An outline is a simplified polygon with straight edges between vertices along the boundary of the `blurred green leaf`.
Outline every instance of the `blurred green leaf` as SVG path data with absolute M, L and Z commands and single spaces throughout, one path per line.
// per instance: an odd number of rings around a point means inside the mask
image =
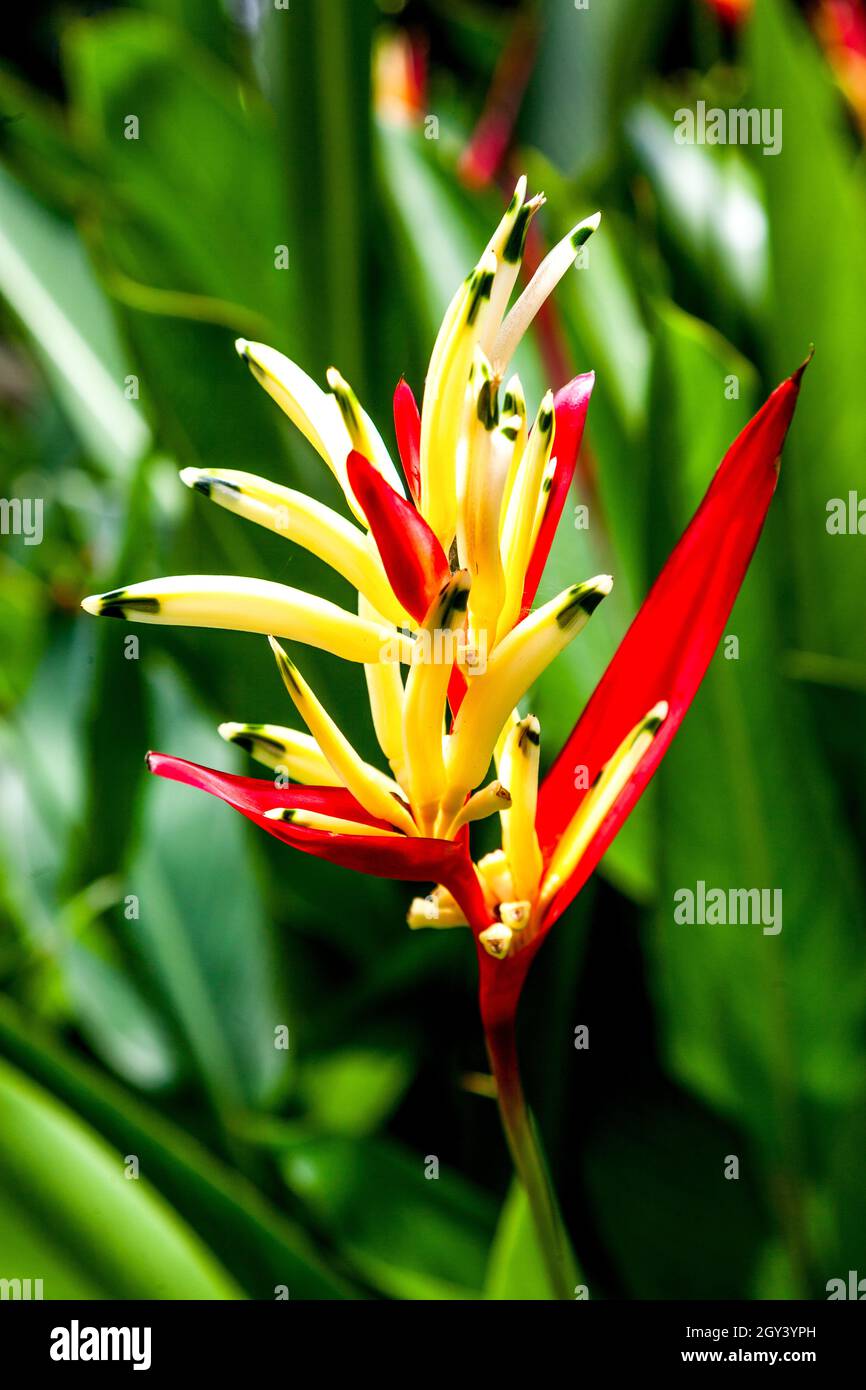
M 144 810 L 140 843 L 126 871 L 125 884 L 140 900 L 140 920 L 126 924 L 136 950 L 153 974 L 174 1020 L 183 1033 L 205 1086 L 224 1120 L 236 1107 L 266 1103 L 286 1082 L 290 1051 L 277 1049 L 275 1029 L 288 1023 L 274 964 L 274 947 L 253 873 L 243 821 L 225 805 L 172 782 L 148 777 L 144 791 Z M 147 671 L 152 684 L 159 747 L 207 763 L 219 745 L 215 731 L 208 731 L 177 676 L 166 666 L 153 662 Z
M 100 221 L 99 247 L 110 253 L 112 267 L 160 291 L 199 293 L 278 323 L 290 308 L 293 274 L 275 267 L 275 249 L 286 241 L 273 120 L 256 93 L 172 26 L 154 17 L 127 10 L 71 25 L 65 35 L 65 56 L 73 102 L 94 158 L 105 165 L 104 181 L 92 189 L 93 211 Z M 151 275 L 170 268 L 170 281 L 151 280 Z M 223 195 L 227 186 L 234 190 L 231 199 Z
M 289 1187 L 307 1206 L 362 1276 L 390 1297 L 416 1299 L 475 1299 L 483 1286 L 485 1258 L 493 1226 L 493 1211 L 488 1197 L 441 1163 L 435 1155 L 412 1155 L 389 1143 L 338 1138 L 298 1141 L 286 1149 L 281 1165 Z M 434 1159 L 437 1165 L 434 1177 L 425 1176 Z
M 753 324 L 767 312 L 768 228 L 759 177 L 737 146 L 678 145 L 673 139 L 675 108 L 690 104 L 691 94 L 666 90 L 658 104 L 638 103 L 626 121 L 630 140 L 656 200 L 661 232 L 670 252 L 667 264 L 680 283 L 690 275 L 700 280 L 705 309 L 713 309 L 713 321 L 730 333 L 743 327 L 744 318 Z
M 790 4 L 767 0 L 758 6 L 745 34 L 751 68 L 750 103 L 784 112 L 783 143 L 779 156 L 756 158 L 755 165 L 765 189 L 769 214 L 773 313 L 766 326 L 767 361 L 774 380 L 791 373 L 813 342 L 817 350 L 802 395 L 789 449 L 785 506 L 789 517 L 788 544 L 796 597 L 785 625 L 796 646 L 827 655 L 863 659 L 862 595 L 866 590 L 866 548 L 858 536 L 827 534 L 827 503 L 836 498 L 847 500 L 850 489 L 866 497 L 866 414 L 862 407 L 862 363 L 866 354 L 866 258 L 862 253 L 866 200 L 861 151 L 858 160 L 846 122 L 842 100 L 813 39 Z M 813 248 L 804 245 L 804 220 L 813 217 L 821 232 Z
M 452 170 L 441 165 L 434 142 L 425 140 L 420 132 L 392 125 L 382 120 L 376 127 L 378 161 L 392 229 L 397 244 L 402 304 L 412 303 L 416 321 L 416 340 L 423 344 L 420 370 L 425 371 L 446 306 L 480 256 L 505 209 L 504 199 L 487 198 L 483 207 L 455 182 Z M 534 412 L 547 387 L 536 346 L 529 335 L 519 347 L 513 366 L 519 372 L 530 412 Z M 420 404 L 422 383 L 416 380 L 417 393 Z
M 291 247 L 300 323 L 292 327 L 306 345 L 301 361 L 317 377 L 334 361 L 361 396 L 368 396 L 374 379 L 370 356 L 375 337 L 376 298 L 371 292 L 378 238 L 372 200 L 371 159 L 371 42 L 374 6 L 350 0 L 297 0 L 290 13 L 273 5 L 264 8 L 256 42 L 257 66 L 276 117 L 279 173 L 277 183 L 291 227 Z
M 670 0 L 658 0 L 651 6 L 640 0 L 612 0 L 579 8 L 565 0 L 558 0 L 539 7 L 541 21 L 540 45 L 520 124 L 520 133 L 565 172 L 579 177 L 595 171 L 609 159 L 616 145 L 621 111 L 641 80 L 645 69 L 664 37 L 671 8 Z
M 251 1298 L 273 1298 L 275 1284 L 288 1284 L 292 1298 L 339 1298 L 352 1295 L 348 1285 L 329 1272 L 302 1231 L 296 1227 L 240 1174 L 223 1166 L 190 1134 L 190 1124 L 176 1125 L 134 1099 L 104 1075 L 75 1058 L 68 1046 L 59 1047 L 20 1015 L 7 1000 L 0 998 L 0 1047 L 5 1055 L 75 1110 L 114 1145 L 136 1152 L 146 1173 L 229 1268 Z
M 138 409 L 125 395 L 125 377 L 132 371 L 116 335 L 116 331 L 74 230 L 46 212 L 0 167 L 0 289 L 30 336 L 54 391 L 87 448 L 109 473 L 127 474 L 148 445 L 149 431 Z
M 550 1288 L 525 1193 L 516 1178 L 512 1183 L 502 1208 L 489 1258 L 485 1279 L 485 1296 L 492 1300 L 549 1300 L 555 1297 Z
M 144 1171 L 136 1181 L 126 1178 L 123 1168 L 129 1156 L 113 1151 L 75 1115 L 4 1063 L 0 1063 L 0 1167 L 4 1195 L 0 1202 L 0 1246 L 5 1276 L 44 1278 L 46 1298 L 231 1299 L 241 1294 L 219 1263 L 151 1186 Z
M 363 1137 L 376 1131 L 394 1108 L 408 1085 L 414 1069 L 412 1057 L 403 1052 L 356 1048 L 309 1059 L 304 1063 L 299 1081 L 299 1095 L 307 1103 L 310 1121 L 327 1133 Z

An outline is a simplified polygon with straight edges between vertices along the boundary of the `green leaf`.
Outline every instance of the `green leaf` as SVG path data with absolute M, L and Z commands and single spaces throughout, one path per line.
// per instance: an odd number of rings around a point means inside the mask
M 767 298 L 769 229 L 758 174 L 737 146 L 677 145 L 672 138 L 673 110 L 690 106 L 691 94 L 666 90 L 657 107 L 647 102 L 638 103 L 627 119 L 629 139 L 655 196 L 662 238 L 670 253 L 667 259 L 672 276 L 687 290 L 690 276 L 699 280 L 704 303 L 712 309 L 712 322 L 728 331 L 742 330 L 744 318 L 753 325 L 766 314 Z
M 312 1058 L 303 1064 L 298 1089 L 300 1098 L 307 1103 L 310 1121 L 324 1132 L 360 1137 L 373 1133 L 394 1109 L 410 1082 L 414 1069 L 413 1057 L 401 1052 L 357 1047 Z
M 595 171 L 610 159 L 615 150 L 620 114 L 627 100 L 639 86 L 644 72 L 666 32 L 671 7 L 670 0 L 660 0 L 649 6 L 641 0 L 622 0 L 607 4 L 589 4 L 580 9 L 567 2 L 540 6 L 541 32 L 539 48 L 519 125 L 524 139 L 539 149 L 563 171 L 579 177 Z
M 109 473 L 127 475 L 149 444 L 149 431 L 138 408 L 124 394 L 125 378 L 131 371 L 105 303 L 73 228 L 43 210 L 9 174 L 0 167 L 0 289 L 28 333 L 56 395 L 85 446 Z
M 342 1138 L 297 1141 L 287 1146 L 280 1163 L 288 1185 L 365 1279 L 390 1297 L 414 1299 L 461 1299 L 478 1297 L 483 1284 L 486 1253 L 493 1227 L 493 1214 L 488 1198 L 441 1162 L 433 1155 L 412 1154 L 387 1142 Z M 426 1177 L 436 1159 L 436 1176 Z
M 43 1278 L 46 1298 L 233 1299 L 241 1293 L 220 1264 L 151 1185 L 145 1170 L 138 1179 L 127 1179 L 123 1168 L 129 1156 L 112 1150 L 74 1114 L 5 1063 L 0 1063 L 0 1214 L 0 1247 L 3 1251 L 4 1277 Z
M 501 1211 L 489 1258 L 485 1279 L 485 1297 L 492 1300 L 549 1300 L 555 1297 L 550 1287 L 531 1216 L 527 1196 L 516 1178 L 512 1183 Z
M 91 191 L 99 225 L 95 247 L 110 271 L 162 292 L 195 294 L 237 307 L 239 330 L 243 311 L 279 323 L 290 310 L 294 274 L 275 267 L 275 248 L 286 242 L 279 169 L 272 119 L 256 93 L 172 26 L 154 16 L 127 10 L 74 24 L 66 31 L 64 53 L 71 96 L 78 119 L 87 122 L 94 161 L 102 165 L 104 179 Z M 170 269 L 170 279 L 151 278 Z
M 171 1015 L 183 1033 L 203 1081 L 224 1121 L 239 1107 L 266 1103 L 277 1088 L 286 1086 L 288 1052 L 275 1048 L 275 1029 L 288 1021 L 275 970 L 274 947 L 254 876 L 243 820 L 222 804 L 172 782 L 147 777 L 140 844 L 126 872 L 126 885 L 140 900 L 140 920 L 126 924 L 132 942 L 154 976 Z M 222 751 L 218 735 L 205 724 L 171 667 L 154 663 L 150 669 L 159 747 L 207 763 Z
M 284 191 L 285 216 L 290 219 L 293 265 L 298 267 L 297 306 L 307 347 L 304 366 L 318 377 L 334 362 L 364 397 L 375 387 L 371 350 L 375 337 L 377 298 L 371 293 L 374 277 L 382 273 L 371 174 L 371 47 L 374 7 L 351 0 L 299 0 L 289 14 L 273 5 L 264 8 L 256 39 L 257 64 L 276 118 L 280 188 Z
M 775 381 L 790 373 L 814 342 L 817 351 L 804 385 L 788 451 L 785 502 L 795 593 L 787 630 L 798 648 L 841 658 L 862 659 L 862 595 L 866 588 L 866 547 L 859 536 L 827 534 L 828 504 L 833 498 L 847 500 L 850 489 L 866 497 L 866 412 L 862 407 L 862 363 L 866 354 L 866 260 L 862 253 L 863 228 L 866 223 L 866 189 L 841 98 L 832 83 L 829 70 L 802 19 L 789 4 L 768 0 L 757 7 L 745 34 L 752 78 L 748 104 L 784 112 L 782 153 L 774 157 L 756 157 L 755 164 L 765 190 L 770 219 L 772 315 L 766 326 L 768 367 Z M 804 226 L 808 220 L 819 230 L 813 249 L 804 249 Z
M 0 995 L 0 1051 L 79 1114 L 114 1146 L 138 1154 L 145 1173 L 215 1252 L 251 1298 L 272 1299 L 276 1284 L 288 1284 L 292 1299 L 352 1297 L 350 1285 L 333 1275 L 316 1253 L 309 1239 L 239 1173 L 220 1164 L 192 1134 L 188 1123 L 181 1128 L 132 1097 L 103 1074 L 72 1055 L 67 1045 L 61 1048 Z

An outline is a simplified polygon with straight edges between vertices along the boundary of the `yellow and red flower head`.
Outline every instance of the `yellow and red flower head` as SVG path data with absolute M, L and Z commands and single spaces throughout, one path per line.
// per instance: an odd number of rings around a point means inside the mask
M 260 343 L 237 343 L 252 373 L 315 448 L 340 484 L 352 520 L 302 493 L 240 471 L 184 469 L 182 481 L 218 504 L 319 555 L 344 578 L 357 597 L 351 610 L 274 581 L 226 576 L 178 576 L 139 583 L 83 601 L 89 612 L 148 622 L 234 629 L 269 636 L 283 684 L 306 730 L 275 724 L 223 723 L 219 733 L 289 780 L 238 777 L 156 752 L 147 755 L 150 771 L 216 795 L 283 842 L 347 868 L 437 886 L 409 908 L 409 926 L 469 926 L 478 942 L 483 1020 L 489 1034 L 513 1015 L 527 969 L 546 934 L 586 881 L 645 787 L 696 693 L 744 577 L 771 499 L 803 369 L 781 384 L 729 449 L 698 511 L 663 569 L 547 777 L 539 783 L 542 729 L 518 704 L 558 654 L 577 636 L 612 586 L 610 575 L 577 582 L 536 610 L 532 606 L 574 473 L 595 376 L 587 372 L 541 400 L 530 425 L 520 380 L 507 371 L 521 337 L 598 222 L 598 215 L 581 222 L 550 252 L 510 310 L 528 227 L 543 198 L 528 198 L 523 178 L 483 254 L 449 304 L 433 349 L 420 412 L 405 380 L 394 392 L 394 426 L 406 487 L 379 432 L 342 375 L 330 368 L 325 392 L 284 355 Z M 364 668 L 373 725 L 387 771 L 363 760 L 323 706 L 278 638 L 318 647 Z M 474 863 L 468 842 L 471 821 L 499 813 L 503 847 Z

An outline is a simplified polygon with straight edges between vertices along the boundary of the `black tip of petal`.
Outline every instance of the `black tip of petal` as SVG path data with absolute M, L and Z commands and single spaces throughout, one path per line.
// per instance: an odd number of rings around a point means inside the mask
M 598 590 L 592 590 L 582 595 L 579 601 L 579 606 L 588 614 L 592 614 L 600 604 L 606 595 L 605 592 Z

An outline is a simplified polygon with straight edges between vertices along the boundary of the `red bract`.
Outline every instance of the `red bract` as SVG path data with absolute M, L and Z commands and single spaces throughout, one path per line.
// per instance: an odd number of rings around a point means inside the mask
M 539 791 L 536 827 L 545 861 L 587 792 L 576 787 L 578 769 L 586 770 L 579 787 L 588 787 L 627 733 L 657 701 L 666 700 L 670 710 L 651 749 L 589 845 L 574 874 L 549 907 L 537 935 L 525 950 L 505 961 L 494 961 L 480 949 L 482 1015 L 488 1029 L 497 1027 L 513 1015 L 528 968 L 545 935 L 584 885 L 649 782 L 694 696 L 719 641 L 757 543 L 778 478 L 780 455 L 796 403 L 805 364 L 780 385 L 741 433 L 726 454 L 698 510 L 665 565 Z
M 362 454 L 352 450 L 347 459 L 347 474 L 351 488 L 367 519 L 392 589 L 401 604 L 417 621 L 422 621 L 432 601 L 450 575 L 448 560 L 439 542 L 427 523 L 413 504 L 400 496 Z
M 558 391 L 554 399 L 555 428 L 554 451 L 556 466 L 551 485 L 547 505 L 527 570 L 522 603 L 522 613 L 528 612 L 535 598 L 573 478 L 583 436 L 587 412 L 595 380 L 595 372 L 590 372 L 576 377 Z
M 393 413 L 396 439 L 400 458 L 411 495 L 417 506 L 420 502 L 421 493 L 420 472 L 420 450 L 421 416 L 413 392 L 403 377 L 395 389 L 393 404 Z
M 387 830 L 388 824 L 369 815 L 344 788 L 297 786 L 279 789 L 272 780 L 243 777 L 209 768 L 169 755 L 151 751 L 145 760 L 150 773 L 194 787 L 218 797 L 274 837 L 291 846 L 349 869 L 387 878 L 416 882 L 434 881 L 444 884 L 461 904 L 470 919 L 486 925 L 485 903 L 468 854 L 466 836 L 452 841 L 428 838 L 386 837 L 336 834 L 268 818 L 266 812 L 279 808 L 311 810 Z

